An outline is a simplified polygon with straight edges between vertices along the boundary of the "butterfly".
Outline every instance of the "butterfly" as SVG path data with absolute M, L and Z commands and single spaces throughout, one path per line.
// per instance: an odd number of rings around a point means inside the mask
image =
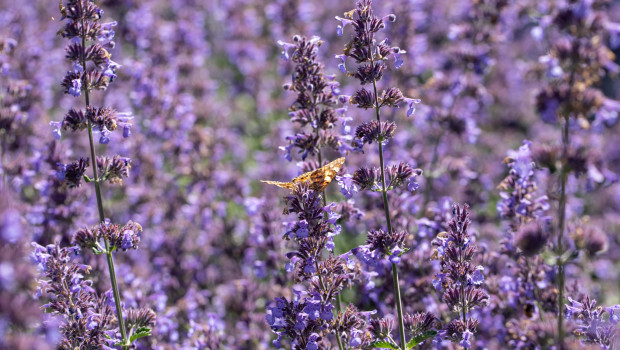
M 335 177 L 340 170 L 345 161 L 345 157 L 341 157 L 320 168 L 305 173 L 293 179 L 289 182 L 269 181 L 261 180 L 261 182 L 292 190 L 294 189 L 296 184 L 307 183 L 312 190 L 319 192 L 324 190 L 327 186 Z

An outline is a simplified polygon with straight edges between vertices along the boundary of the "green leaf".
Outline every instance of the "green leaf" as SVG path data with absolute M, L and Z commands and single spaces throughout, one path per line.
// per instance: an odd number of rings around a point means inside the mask
M 566 264 L 574 260 L 579 257 L 579 252 L 575 250 L 569 250 L 563 253 L 561 257 L 561 262 L 562 260 L 563 264 Z
M 135 334 L 134 334 L 130 337 L 129 342 L 132 343 L 136 340 L 143 337 L 150 336 L 151 334 L 151 329 L 147 327 L 141 327 L 137 329 Z
M 557 257 L 553 252 L 549 251 L 546 251 L 541 254 L 543 258 L 543 259 L 548 266 L 555 266 L 557 263 Z
M 380 348 L 384 348 L 396 350 L 399 350 L 400 348 L 394 344 L 390 342 L 386 341 L 375 341 L 368 346 L 367 349 Z
M 405 247 L 402 252 L 398 255 L 400 257 L 401 256 L 410 250 L 410 249 Z
M 566 250 L 560 257 L 555 253 L 550 251 L 546 251 L 541 254 L 546 264 L 550 266 L 556 266 L 560 262 L 563 264 L 567 264 L 572 261 L 579 257 L 579 251 L 573 250 Z
M 411 349 L 418 345 L 419 345 L 426 340 L 430 338 L 433 338 L 437 333 L 437 331 L 433 330 L 431 330 L 424 333 L 418 335 L 409 341 L 407 345 L 407 349 Z

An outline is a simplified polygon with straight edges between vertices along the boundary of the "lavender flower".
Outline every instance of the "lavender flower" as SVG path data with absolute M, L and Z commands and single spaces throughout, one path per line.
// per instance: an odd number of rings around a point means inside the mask
M 469 312 L 474 309 L 483 307 L 489 304 L 489 294 L 481 288 L 484 281 L 483 266 L 473 264 L 473 259 L 477 249 L 472 243 L 472 238 L 468 232 L 470 222 L 469 217 L 468 206 L 464 205 L 462 209 L 457 203 L 453 205 L 453 219 L 449 222 L 449 233 L 440 233 L 434 241 L 436 248 L 434 258 L 439 260 L 441 269 L 433 283 L 439 291 L 443 292 L 442 300 L 447 304 L 451 311 L 456 312 L 460 317 L 450 322 L 444 330 L 446 338 L 466 348 L 471 348 L 471 340 L 479 322 L 475 317 L 468 316 Z
M 108 339 L 108 333 L 115 331 L 112 327 L 114 321 L 112 310 L 107 304 L 106 296 L 98 297 L 92 286 L 92 281 L 84 280 L 84 275 L 90 272 L 90 266 L 75 263 L 71 261 L 71 257 L 77 252 L 75 248 L 60 248 L 56 243 L 43 247 L 33 242 L 34 250 L 31 256 L 32 260 L 38 267 L 43 278 L 38 281 L 41 289 L 40 294 L 50 295 L 50 302 L 43 307 L 50 309 L 53 314 L 62 316 L 64 320 L 60 330 L 63 336 L 59 346 L 66 349 L 81 348 L 109 348 Z
M 345 138 L 335 132 L 335 126 L 338 122 L 339 114 L 334 110 L 339 92 L 339 83 L 332 77 L 324 75 L 324 66 L 317 58 L 319 49 L 323 42 L 317 37 L 307 38 L 295 35 L 292 43 L 277 42 L 285 48 L 282 57 L 295 63 L 295 68 L 291 83 L 285 85 L 285 89 L 297 93 L 297 97 L 290 110 L 291 121 L 303 127 L 308 125 L 312 128 L 310 134 L 299 133 L 294 136 L 288 137 L 290 145 L 282 148 L 286 151 L 286 159 L 291 160 L 291 150 L 298 147 L 303 159 L 309 154 L 313 155 L 318 154 L 319 164 L 322 165 L 321 149 L 327 147 L 342 152 L 341 144 L 345 142 Z
M 620 304 L 605 308 L 601 306 L 596 306 L 596 302 L 587 296 L 581 303 L 568 297 L 570 304 L 566 304 L 566 311 L 565 316 L 567 320 L 575 320 L 578 327 L 574 330 L 574 334 L 581 339 L 582 343 L 587 344 L 597 344 L 603 349 L 612 349 L 616 341 L 617 324 L 619 321 L 617 313 L 620 308 Z
M 116 22 L 100 23 L 102 11 L 92 1 L 78 0 L 69 0 L 66 4 L 61 2 L 60 11 L 66 23 L 57 34 L 72 41 L 66 49 L 66 57 L 73 65 L 72 70 L 68 71 L 62 83 L 66 93 L 76 97 L 84 95 L 86 106 L 84 110 L 71 109 L 61 123 L 54 123 L 56 137 L 60 137 L 60 128 L 74 132 L 87 130 L 93 169 L 93 179 L 85 175 L 90 160 L 83 158 L 72 164 L 59 164 L 61 168 L 56 176 L 70 187 L 80 187 L 82 178 L 94 183 L 99 217 L 100 227 L 82 229 L 76 233 L 73 240 L 82 247 L 92 249 L 95 254 L 106 254 L 112 288 L 112 294 L 120 336 L 114 331 L 107 335 L 108 325 L 113 321 L 110 308 L 106 304 L 106 299 L 84 294 L 83 305 L 75 304 L 71 297 L 64 303 L 61 298 L 54 298 L 51 307 L 56 313 L 66 315 L 80 324 L 69 323 L 66 329 L 72 329 L 69 336 L 67 331 L 61 347 L 98 348 L 117 345 L 126 350 L 136 339 L 149 335 L 154 322 L 154 314 L 149 315 L 150 320 L 131 325 L 129 336 L 126 330 L 112 253 L 117 249 L 137 248 L 140 238 L 141 226 L 131 221 L 121 228 L 105 220 L 101 187 L 104 181 L 122 184 L 122 178 L 129 176 L 130 160 L 119 156 L 97 158 L 93 140 L 93 131 L 100 133 L 99 143 L 108 145 L 111 132 L 120 126 L 124 129 L 124 136 L 128 135 L 131 117 L 126 114 L 117 114 L 114 109 L 107 107 L 96 108 L 90 105 L 90 94 L 97 90 L 105 90 L 116 77 L 115 71 L 121 66 L 110 59 L 111 55 L 107 50 L 113 48 L 114 27 Z M 54 274 L 70 272 L 68 277 L 75 286 L 69 288 L 74 292 L 83 290 L 94 295 L 94 289 L 88 284 L 80 282 L 82 276 L 79 269 L 89 272 L 83 267 L 66 269 L 58 264 L 68 264 L 68 249 L 49 245 L 45 254 L 41 246 L 35 245 L 34 258 L 44 273 L 49 272 L 53 283 L 63 283 L 51 288 L 50 294 L 62 294 L 66 298 L 67 283 L 58 280 Z M 47 270 L 50 257 L 57 260 L 52 260 L 54 270 Z M 104 335 L 113 341 L 104 347 Z M 136 318 L 131 313 L 127 319 Z M 89 317 L 87 311 L 93 313 Z

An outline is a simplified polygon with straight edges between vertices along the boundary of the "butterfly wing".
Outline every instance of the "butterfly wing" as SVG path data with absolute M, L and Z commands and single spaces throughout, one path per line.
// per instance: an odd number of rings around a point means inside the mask
M 340 170 L 343 164 L 344 164 L 345 158 L 341 157 L 320 168 L 316 169 L 313 171 L 305 173 L 295 178 L 291 181 L 293 184 L 298 183 L 309 183 L 310 188 L 315 191 L 321 191 L 326 188 L 328 184 L 332 181 Z
M 290 190 L 294 189 L 294 184 L 291 182 L 285 182 L 273 181 L 261 180 L 261 182 L 277 186 L 283 188 L 290 189 Z
M 307 172 L 291 180 L 291 182 L 285 182 L 261 180 L 261 182 L 292 190 L 294 189 L 296 183 L 308 183 L 310 188 L 315 191 L 321 191 L 333 180 L 340 170 L 345 161 L 345 157 L 341 157 L 320 168 L 314 170 L 310 172 Z

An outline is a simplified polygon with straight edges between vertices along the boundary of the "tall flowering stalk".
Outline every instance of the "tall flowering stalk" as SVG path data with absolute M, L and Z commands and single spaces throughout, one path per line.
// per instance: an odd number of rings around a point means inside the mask
M 3 189 L 7 187 L 7 179 L 9 168 L 7 158 L 8 153 L 6 149 L 11 148 L 12 142 L 16 139 L 15 130 L 18 129 L 26 118 L 24 111 L 28 94 L 32 87 L 27 81 L 23 80 L 15 79 L 10 69 L 12 61 L 12 54 L 18 42 L 11 38 L 0 38 L 0 67 L 2 67 L 0 74 L 2 78 L 0 82 L 0 170 L 2 173 L 2 180 L 0 187 Z
M 140 225 L 131 221 L 122 227 L 105 218 L 101 189 L 103 182 L 122 184 L 123 177 L 128 177 L 131 160 L 120 156 L 97 158 L 93 134 L 98 132 L 100 144 L 109 144 L 111 132 L 121 127 L 124 138 L 130 135 L 132 117 L 125 113 L 120 113 L 109 107 L 96 107 L 90 104 L 90 93 L 95 90 L 105 90 L 116 77 L 115 71 L 120 66 L 111 59 L 111 55 L 107 50 L 114 47 L 113 39 L 116 22 L 100 23 L 103 11 L 90 0 L 69 0 L 66 4 L 60 3 L 61 18 L 67 21 L 57 35 L 71 40 L 66 50 L 66 57 L 72 64 L 72 68 L 65 76 L 62 82 L 65 93 L 77 97 L 84 95 L 85 109 L 70 109 L 61 122 L 51 122 L 56 139 L 61 137 L 61 131 L 87 131 L 90 149 L 90 158 L 82 158 L 70 164 L 59 164 L 58 178 L 70 188 L 80 187 L 82 180 L 94 184 L 100 224 L 78 230 L 73 237 L 73 243 L 96 254 L 105 254 L 112 288 L 111 298 L 115 307 L 120 340 L 115 332 L 107 336 L 118 346 L 128 350 L 134 340 L 148 335 L 155 322 L 155 314 L 147 309 L 129 310 L 125 318 L 115 271 L 113 252 L 119 250 L 137 249 L 142 229 Z M 56 285 L 58 279 L 54 276 L 70 271 L 75 277 L 62 277 L 78 285 L 69 289 L 73 292 L 83 290 L 94 293 L 90 285 L 80 281 L 83 271 L 87 272 L 91 267 L 69 263 L 69 250 L 52 244 L 46 248 L 36 245 L 35 258 L 42 270 L 51 280 L 51 285 L 41 280 L 41 288 L 53 297 L 52 309 L 61 314 L 67 305 L 54 306 L 64 292 L 65 284 Z M 94 325 L 104 330 L 112 321 L 105 308 L 106 298 L 99 298 L 94 307 L 102 312 L 91 311 L 100 317 L 95 323 L 86 323 L 85 328 L 91 330 Z M 92 166 L 93 179 L 85 174 L 88 166 Z M 77 327 L 76 332 L 84 337 L 89 335 Z M 68 305 L 72 305 L 73 299 L 68 299 Z M 92 298 L 84 301 L 92 304 Z M 78 300 L 84 293 L 77 295 Z
M 396 18 L 391 14 L 380 18 L 374 15 L 370 0 L 358 1 L 355 9 L 346 13 L 343 17 L 335 16 L 342 23 L 338 27 L 338 35 L 342 35 L 345 27 L 350 24 L 356 32 L 346 45 L 343 53 L 335 56 L 339 63 L 339 68 L 342 72 L 359 80 L 362 86 L 372 83 L 372 92 L 363 87 L 349 98 L 349 103 L 363 109 L 375 109 L 376 120 L 362 124 L 356 130 L 355 145 L 360 148 L 365 144 L 376 142 L 378 145 L 380 164 L 379 168 L 363 168 L 355 171 L 350 188 L 354 185 L 360 189 L 381 192 L 383 201 L 387 231 L 380 229 L 371 231 L 366 244 L 352 251 L 359 259 L 371 266 L 376 266 L 379 260 L 388 256 L 391 264 L 401 348 L 404 349 L 408 347 L 405 328 L 405 317 L 403 310 L 397 265 L 400 260 L 400 255 L 406 250 L 404 246 L 405 231 L 396 232 L 392 226 L 388 198 L 388 191 L 408 183 L 408 187 L 412 191 L 416 189 L 415 177 L 422 174 L 419 169 L 414 170 L 405 162 L 389 167 L 385 166 L 383 147 L 394 134 L 396 127 L 395 122 L 381 121 L 381 108 L 397 107 L 404 102 L 408 103 L 407 117 L 415 111 L 414 105 L 420 100 L 404 97 L 400 90 L 392 87 L 384 90 L 380 96 L 376 86 L 387 66 L 384 62 L 393 57 L 396 69 L 403 65 L 401 56 L 405 51 L 397 47 L 391 47 L 387 39 L 378 43 L 375 38 L 376 33 L 385 28 L 385 21 L 394 22 Z M 347 58 L 353 59 L 358 66 L 355 72 L 349 73 L 346 67 Z M 341 97 L 346 101 L 346 96 Z
M 497 210 L 500 216 L 508 226 L 506 236 L 502 242 L 501 252 L 515 261 L 515 268 L 510 268 L 503 279 L 517 285 L 516 291 L 526 291 L 526 293 L 516 293 L 516 299 L 524 310 L 534 310 L 533 301 L 538 309 L 539 319 L 544 320 L 543 312 L 544 306 L 541 302 L 543 291 L 537 286 L 546 284 L 545 277 L 550 268 L 537 255 L 545 249 L 549 239 L 547 229 L 551 217 L 546 215 L 549 208 L 549 201 L 547 196 L 538 194 L 538 187 L 535 176 L 536 163 L 534 162 L 531 148 L 532 142 L 525 140 L 517 151 L 509 151 L 508 156 L 504 161 L 510 170 L 508 174 L 499 185 L 501 199 L 497 204 Z M 543 294 L 555 295 L 550 289 Z
M 325 76 L 324 71 L 324 66 L 316 57 L 323 42 L 316 36 L 309 39 L 296 35 L 293 39 L 293 43 L 278 41 L 279 45 L 283 48 L 282 57 L 293 62 L 295 66 L 291 82 L 284 85 L 284 89 L 297 93 L 296 99 L 290 108 L 289 114 L 291 121 L 302 127 L 310 127 L 310 134 L 303 131 L 287 138 L 289 145 L 280 147 L 285 151 L 285 159 L 292 161 L 292 151 L 297 150 L 301 155 L 302 160 L 306 160 L 308 155 L 317 156 L 319 167 L 323 165 L 322 148 L 330 148 L 345 156 L 350 149 L 347 142 L 352 136 L 336 132 L 339 120 L 346 112 L 346 106 L 335 110 L 334 106 L 339 102 L 337 98 L 340 93 L 339 83 L 335 80 L 335 76 Z M 347 130 L 346 125 L 347 119 L 342 119 L 343 129 Z
M 477 248 L 473 243 L 468 228 L 470 224 L 468 206 L 464 204 L 462 208 L 457 204 L 453 205 L 453 217 L 449 224 L 449 232 L 440 233 L 433 242 L 437 247 L 434 258 L 440 261 L 441 270 L 433 281 L 435 288 L 443 293 L 443 300 L 453 312 L 457 312 L 459 316 L 448 324 L 442 332 L 435 340 L 439 342 L 443 337 L 457 343 L 467 349 L 471 348 L 473 336 L 480 321 L 468 314 L 471 310 L 485 306 L 489 303 L 489 295 L 480 287 L 484 281 L 483 267 L 479 265 L 474 265 L 473 261 Z
M 320 194 L 302 184 L 293 190 L 293 194 L 286 198 L 287 206 L 286 213 L 297 213 L 298 219 L 283 238 L 295 241 L 297 250 L 286 254 L 290 260 L 286 267 L 287 272 L 295 272 L 295 280 L 311 282 L 307 291 L 294 291 L 296 297 L 290 302 L 283 298 L 277 298 L 275 307 L 271 308 L 267 320 L 278 337 L 274 343 L 279 348 L 285 335 L 290 339 L 293 346 L 306 349 L 316 349 L 329 343 L 326 334 L 335 334 L 339 349 L 345 349 L 349 346 L 357 346 L 369 341 L 360 336 L 367 322 L 365 314 L 351 306 L 343 313 L 341 309 L 340 292 L 344 286 L 354 275 L 343 257 L 325 256 L 324 251 L 333 252 L 335 246 L 332 238 L 340 233 L 341 227 L 335 223 L 341 216 L 334 211 L 335 203 L 327 205 L 325 190 Z M 338 103 L 339 85 L 334 76 L 325 76 L 323 64 L 318 61 L 317 54 L 322 42 L 318 37 L 307 38 L 295 35 L 292 43 L 277 41 L 283 49 L 282 58 L 295 64 L 291 82 L 284 85 L 284 89 L 297 93 L 297 98 L 290 108 L 291 121 L 303 127 L 310 126 L 310 134 L 303 131 L 287 137 L 289 144 L 281 147 L 287 160 L 293 160 L 292 151 L 297 149 L 304 161 L 308 155 L 316 156 L 319 162 L 306 162 L 304 170 L 313 170 L 323 165 L 321 148 L 328 147 L 346 155 L 346 138 L 335 131 L 339 117 L 344 115 L 346 108 L 335 110 L 334 106 Z M 283 327 L 284 323 L 295 326 L 291 328 Z M 335 316 L 332 310 L 335 308 L 338 312 Z
M 606 70 L 616 72 L 619 68 L 613 61 L 614 56 L 601 39 L 605 35 L 606 29 L 610 24 L 603 11 L 607 5 L 604 1 L 570 1 L 557 7 L 554 12 L 541 22 L 549 24 L 542 26 L 548 36 L 554 39 L 548 55 L 541 57 L 539 61 L 545 64 L 550 83 L 537 94 L 537 109 L 544 121 L 550 123 L 561 122 L 561 149 L 557 157 L 559 173 L 558 216 L 556 231 L 556 257 L 558 297 L 557 341 L 561 346 L 564 342 L 563 312 L 565 287 L 565 266 L 573 252 L 567 252 L 566 232 L 568 194 L 567 183 L 571 174 L 578 176 L 583 172 L 577 159 L 581 158 L 582 151 L 571 145 L 571 138 L 577 126 L 588 130 L 593 124 L 606 125 L 606 115 L 618 112 L 618 103 L 604 97 L 601 91 L 596 88 Z
M 347 282 L 354 277 L 353 265 L 349 263 L 346 255 L 338 257 L 330 254 L 326 257 L 325 251 L 332 252 L 334 248 L 333 236 L 339 233 L 341 227 L 335 224 L 339 216 L 332 211 L 332 205 L 322 206 L 320 194 L 313 190 L 306 184 L 297 184 L 291 195 L 285 197 L 286 203 L 285 213 L 297 214 L 297 220 L 291 224 L 284 237 L 287 240 L 293 240 L 296 244 L 295 250 L 286 254 L 290 260 L 286 265 L 286 272 L 294 272 L 295 280 L 308 283 L 308 288 L 304 291 L 293 290 L 295 297 L 290 301 L 285 298 L 276 298 L 274 306 L 268 308 L 267 322 L 278 337 L 273 343 L 279 349 L 285 337 L 290 339 L 292 348 L 313 350 L 326 348 L 328 343 L 327 334 L 331 333 L 335 334 L 339 349 L 344 350 L 347 346 L 356 347 L 369 344 L 369 339 L 365 332 L 368 314 L 358 312 L 352 305 L 344 312 L 335 316 L 333 312 L 338 295 Z M 356 321 L 350 322 L 353 317 Z
M 302 127 L 310 126 L 312 132 L 308 134 L 303 131 L 292 136 L 287 137 L 289 145 L 281 147 L 285 152 L 285 159 L 292 161 L 291 151 L 296 148 L 304 161 L 308 155 L 316 155 L 318 162 L 317 166 L 310 166 L 314 168 L 323 167 L 322 148 L 329 147 L 344 155 L 349 151 L 348 142 L 351 137 L 350 135 L 342 135 L 335 130 L 340 117 L 344 117 L 347 107 L 333 109 L 338 102 L 337 97 L 340 93 L 339 85 L 334 76 L 324 76 L 324 65 L 316 59 L 322 42 L 317 36 L 308 39 L 295 34 L 292 44 L 278 40 L 278 45 L 283 46 L 282 58 L 295 64 L 294 72 L 290 83 L 284 85 L 284 89 L 297 93 L 297 97 L 290 109 L 289 115 L 292 122 L 298 124 Z M 336 308 L 340 313 L 342 301 L 339 292 L 336 296 Z M 322 191 L 323 206 L 328 205 L 325 190 Z M 348 130 L 345 118 L 342 123 L 342 132 Z

